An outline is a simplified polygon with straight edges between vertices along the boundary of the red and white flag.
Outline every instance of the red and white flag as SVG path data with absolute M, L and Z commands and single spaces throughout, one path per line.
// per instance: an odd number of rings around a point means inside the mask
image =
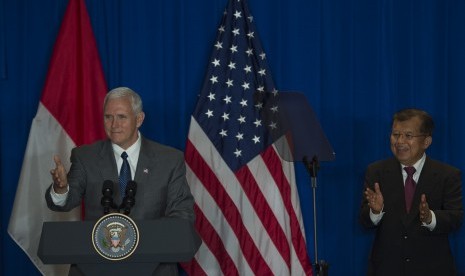
M 105 137 L 103 126 L 103 101 L 107 88 L 95 40 L 84 0 L 70 0 L 63 19 L 54 48 L 37 113 L 32 123 L 13 208 L 8 227 L 8 232 L 13 239 L 26 253 L 42 274 L 47 275 L 67 275 L 69 266 L 65 265 L 44 265 L 37 256 L 38 245 L 42 227 L 43 221 L 72 220 L 80 220 L 80 208 L 67 213 L 53 212 L 48 209 L 45 200 L 45 192 L 52 182 L 50 170 L 55 167 L 53 160 L 53 155 L 59 155 L 66 168 L 69 168 L 70 149 L 82 144 L 86 144 Z
M 268 102 L 279 94 L 274 85 L 266 60 L 266 54 L 262 49 L 254 23 L 245 0 L 230 0 L 220 24 L 202 89 L 191 122 L 185 154 L 188 182 L 195 199 L 196 228 L 204 241 L 192 262 L 182 265 L 190 275 L 313 275 L 312 267 L 306 248 L 305 234 L 296 184 L 293 164 L 282 159 L 277 151 L 275 138 L 286 139 L 277 132 L 280 128 L 271 115 L 280 110 Z

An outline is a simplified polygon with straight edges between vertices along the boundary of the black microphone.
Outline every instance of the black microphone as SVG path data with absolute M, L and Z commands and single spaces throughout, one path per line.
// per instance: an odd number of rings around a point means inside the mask
M 113 197 L 113 192 L 114 182 L 110 180 L 105 180 L 102 186 L 102 193 L 103 195 L 101 201 L 101 205 L 103 206 L 104 210 L 104 214 L 108 214 L 109 213 L 111 208 L 114 208 Z
M 315 156 L 311 159 L 313 160 L 309 162 L 307 156 L 304 156 L 303 158 L 303 162 L 306 168 L 312 177 L 316 177 L 319 169 L 319 164 L 317 156 Z
M 137 190 L 137 183 L 134 181 L 128 181 L 125 191 L 125 196 L 119 209 L 123 209 L 125 215 L 129 215 L 131 209 L 135 204 L 135 197 Z

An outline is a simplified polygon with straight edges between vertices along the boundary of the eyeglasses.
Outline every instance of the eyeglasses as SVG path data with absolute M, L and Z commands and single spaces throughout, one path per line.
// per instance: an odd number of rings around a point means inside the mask
M 429 136 L 425 134 L 415 135 L 411 133 L 391 132 L 391 138 L 395 140 L 397 140 L 402 136 L 408 141 L 410 141 L 417 137 L 424 137 Z

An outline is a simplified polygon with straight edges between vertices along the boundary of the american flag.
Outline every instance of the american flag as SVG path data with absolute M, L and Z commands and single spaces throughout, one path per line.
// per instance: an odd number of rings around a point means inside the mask
M 203 86 L 191 122 L 185 153 L 188 183 L 195 198 L 196 226 L 203 242 L 193 261 L 182 266 L 190 275 L 313 275 L 312 266 L 306 250 L 305 235 L 296 185 L 293 164 L 285 161 L 280 157 L 274 144 L 276 140 L 272 132 L 279 131 L 279 126 L 270 114 L 279 113 L 278 106 L 273 104 L 272 98 L 278 97 L 278 91 L 275 87 L 254 24 L 245 0 L 230 0 L 220 24 Z

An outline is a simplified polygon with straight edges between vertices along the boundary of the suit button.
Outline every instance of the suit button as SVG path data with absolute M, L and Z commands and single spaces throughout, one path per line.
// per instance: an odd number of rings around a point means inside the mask
M 403 236 L 404 239 L 408 239 L 408 236 L 406 235 Z
M 410 258 L 406 258 L 405 260 L 406 262 L 410 262 L 411 259 Z

